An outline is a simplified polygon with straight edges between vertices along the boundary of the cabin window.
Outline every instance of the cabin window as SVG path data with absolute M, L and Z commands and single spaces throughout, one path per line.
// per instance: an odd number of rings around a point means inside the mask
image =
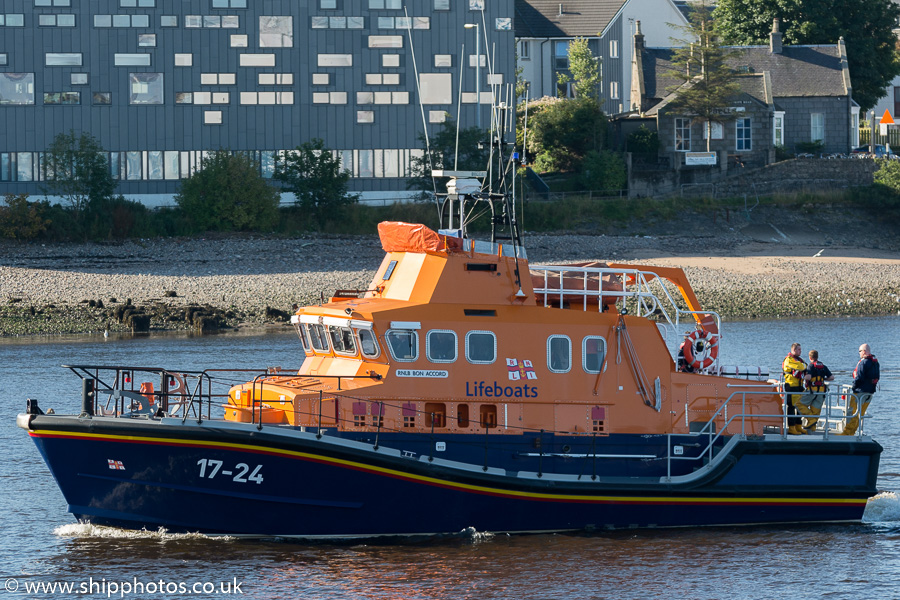
M 311 344 L 314 350 L 321 352 L 329 352 L 329 344 L 327 335 L 324 326 L 319 324 L 307 324 L 307 331 Z
M 469 421 L 469 404 L 459 404 L 457 407 L 457 424 L 459 428 L 468 428 L 470 424 Z
M 455 362 L 457 358 L 457 337 L 455 332 L 446 330 L 432 330 L 427 333 L 426 340 L 426 354 L 429 361 L 437 363 L 444 363 Z
M 392 260 L 389 264 L 382 279 L 386 281 L 390 279 L 392 275 L 397 264 L 397 260 Z
M 605 358 L 606 346 L 606 342 L 604 338 L 597 336 L 586 336 L 583 340 L 583 368 L 586 373 L 599 373 L 602 371 Z
M 371 358 L 376 358 L 380 353 L 380 349 L 374 334 L 371 329 L 357 329 L 357 333 L 360 347 L 363 356 Z
M 494 405 L 481 405 L 480 410 L 480 422 L 482 427 L 486 429 L 491 428 L 497 428 L 497 407 Z
M 355 339 L 350 328 L 348 327 L 329 326 L 328 330 L 335 353 L 346 355 L 356 355 Z
M 607 431 L 605 426 L 606 416 L 606 407 L 596 406 L 591 407 L 591 413 L 592 431 L 595 433 L 606 433 Z
M 466 336 L 466 357 L 469 362 L 475 364 L 490 364 L 495 362 L 496 356 L 496 338 L 494 332 L 484 331 L 469 331 Z
M 418 345 L 417 332 L 414 330 L 390 330 L 384 335 L 391 354 L 396 361 L 409 362 L 415 361 L 418 357 Z
M 384 402 L 379 401 L 377 402 L 372 402 L 370 408 L 372 415 L 372 426 L 378 428 L 382 428 L 384 425 L 384 418 L 385 406 Z
M 425 424 L 427 428 L 446 428 L 446 405 L 443 403 L 426 403 L 424 411 L 425 413 Z
M 416 413 L 416 407 L 414 403 L 409 403 L 409 402 L 402 405 L 402 409 L 403 425 L 404 428 L 411 428 L 415 427 Z
M 304 326 L 298 323 L 296 326 L 296 330 L 299 338 L 301 342 L 304 352 L 308 353 L 312 351 L 311 350 L 309 339 L 307 335 L 306 330 Z
M 561 335 L 553 335 L 548 338 L 547 345 L 547 364 L 550 371 L 556 373 L 565 373 L 570 371 L 571 367 L 571 358 L 572 348 L 571 341 L 567 336 Z

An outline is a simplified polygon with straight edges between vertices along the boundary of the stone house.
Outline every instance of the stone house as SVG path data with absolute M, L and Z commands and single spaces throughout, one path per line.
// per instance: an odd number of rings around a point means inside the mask
M 781 146 L 791 152 L 803 151 L 805 143 L 820 142 L 824 153 L 845 153 L 858 143 L 859 106 L 853 101 L 844 39 L 832 45 L 784 46 L 776 19 L 768 46 L 747 46 L 735 48 L 736 54 L 731 60 L 740 89 L 729 107 L 731 119 L 714 126 L 710 147 L 718 156 L 717 162 L 723 169 L 729 164 L 762 166 L 774 162 L 775 146 Z M 670 108 L 682 79 L 673 76 L 672 48 L 647 48 L 638 22 L 633 40 L 633 70 L 631 94 L 632 105 L 639 108 L 621 118 L 628 123 L 623 130 L 633 129 L 639 122 L 659 131 L 660 155 L 667 158 L 676 169 L 689 164 L 688 153 L 706 151 L 705 123 Z

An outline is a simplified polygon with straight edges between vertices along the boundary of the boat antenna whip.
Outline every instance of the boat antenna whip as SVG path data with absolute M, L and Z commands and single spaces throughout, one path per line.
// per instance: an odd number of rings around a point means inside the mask
M 412 31 L 411 20 L 409 17 L 407 8 L 404 5 L 404 12 L 406 21 L 410 52 L 412 60 L 421 116 L 423 124 L 423 135 L 426 147 L 426 157 L 428 169 L 432 176 L 433 193 L 437 205 L 437 184 L 434 172 L 434 167 L 430 150 L 430 143 L 427 125 L 420 87 L 419 75 L 417 65 L 411 31 Z

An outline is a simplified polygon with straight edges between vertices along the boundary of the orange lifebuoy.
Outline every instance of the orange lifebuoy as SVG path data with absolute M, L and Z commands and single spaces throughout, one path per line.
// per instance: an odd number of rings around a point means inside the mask
M 697 329 L 687 336 L 688 343 L 684 345 L 684 361 L 695 369 L 707 369 L 716 361 L 718 353 L 718 346 L 719 336 L 711 332 L 706 331 L 702 329 Z

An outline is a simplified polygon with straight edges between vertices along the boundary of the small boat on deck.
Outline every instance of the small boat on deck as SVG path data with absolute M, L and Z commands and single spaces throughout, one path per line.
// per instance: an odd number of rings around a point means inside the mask
M 367 290 L 338 291 L 326 303 L 300 308 L 292 318 L 303 362 L 298 371 L 263 369 L 241 373 L 247 383 L 228 387 L 233 372 L 84 365 L 68 366 L 83 379 L 81 414 L 45 414 L 33 399 L 17 422 L 32 437 L 78 521 L 131 528 L 151 528 L 242 536 L 330 539 L 451 534 L 470 528 L 492 532 L 554 532 L 627 528 L 860 521 L 868 498 L 874 496 L 881 446 L 867 435 L 839 436 L 838 393 L 831 394 L 816 431 L 808 435 L 788 436 L 783 396 L 773 383 L 720 367 L 716 354 L 725 339 L 717 313 L 702 309 L 682 269 L 613 263 L 531 266 L 516 231 L 507 239 L 476 240 L 451 224 L 450 230 L 434 231 L 422 225 L 393 222 L 378 226 L 385 257 Z M 706 343 L 691 354 L 695 372 L 679 372 L 673 350 L 688 326 Z M 487 201 L 474 193 L 450 193 L 451 203 Z

